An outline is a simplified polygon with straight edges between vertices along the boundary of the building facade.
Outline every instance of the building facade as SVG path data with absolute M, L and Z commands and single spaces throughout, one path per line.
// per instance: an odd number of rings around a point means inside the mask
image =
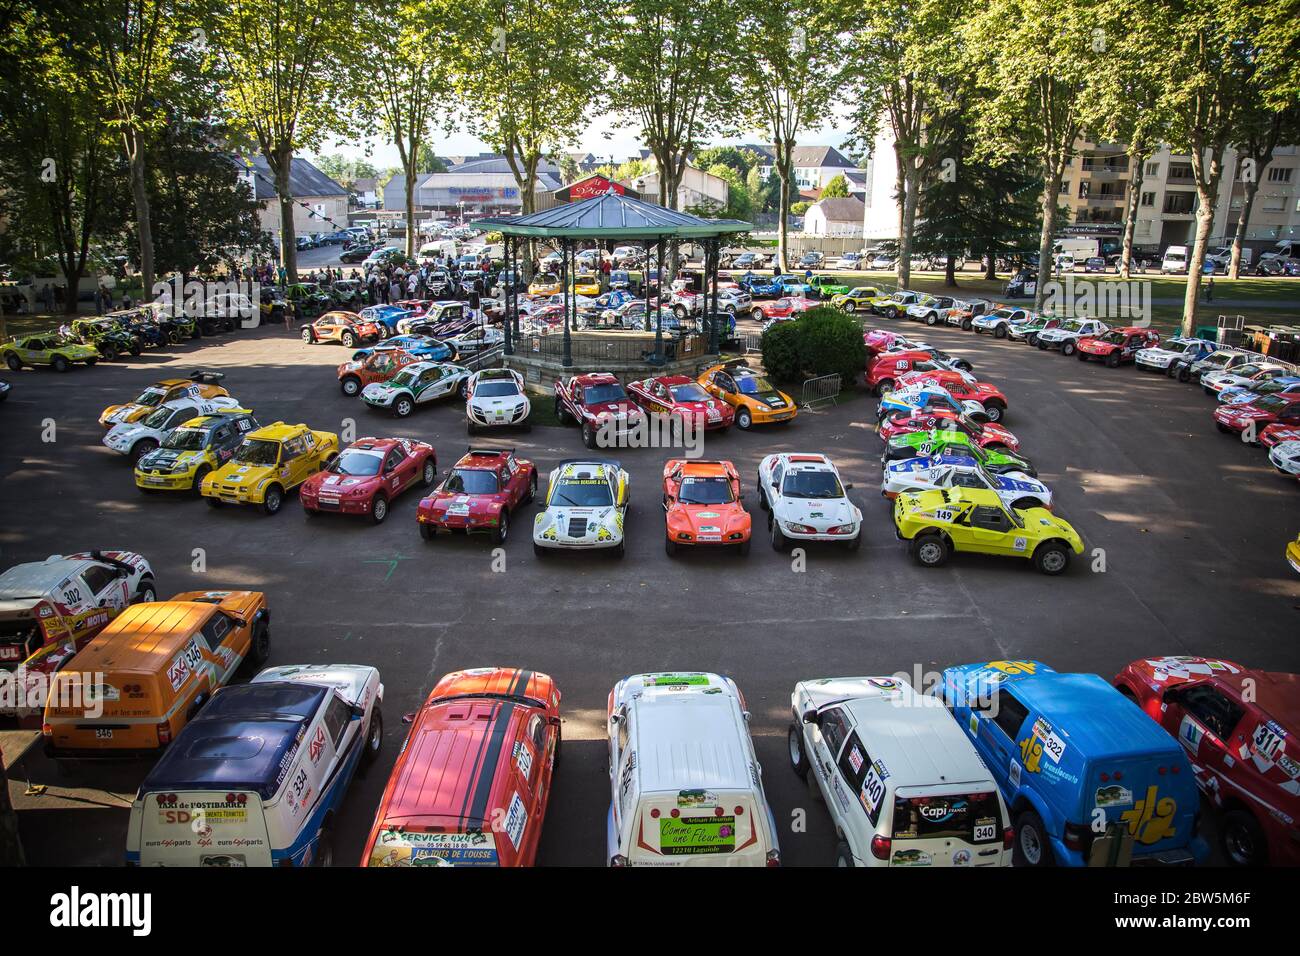
M 290 195 L 294 202 L 293 224 L 296 235 L 329 232 L 348 227 L 349 191 L 303 158 L 295 158 L 292 163 L 289 184 Z M 241 176 L 253 191 L 259 205 L 258 216 L 260 228 L 278 245 L 281 231 L 280 204 L 275 185 L 275 177 L 264 157 L 260 155 L 250 157 L 236 157 L 235 162 Z

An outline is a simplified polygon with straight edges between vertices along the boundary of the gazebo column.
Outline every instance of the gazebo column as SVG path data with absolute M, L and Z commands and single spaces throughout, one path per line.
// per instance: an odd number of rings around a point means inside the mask
M 645 293 L 645 303 L 646 307 L 645 316 L 643 323 L 643 330 L 648 333 L 651 329 L 651 315 L 650 276 L 649 278 L 650 266 L 651 243 L 647 240 L 643 245 L 645 252 L 645 263 L 643 267 L 643 281 Z
M 503 319 L 504 341 L 504 355 L 514 355 L 514 338 L 511 325 L 511 304 L 515 297 L 513 289 L 514 283 L 510 280 L 514 258 L 514 247 L 515 243 L 513 237 L 505 236 L 504 248 L 505 254 L 505 280 L 503 280 L 503 305 L 505 312 Z
M 718 328 L 719 315 L 718 310 L 718 269 L 720 245 L 718 239 L 710 239 L 705 242 L 705 295 L 709 297 L 708 313 L 709 331 L 708 350 L 710 354 L 718 354 L 720 350 L 719 344 L 720 336 Z
M 563 333 L 563 366 L 567 368 L 572 367 L 572 345 L 569 308 L 569 262 L 571 247 L 571 241 L 564 237 L 561 241 L 561 276 L 564 320 Z
M 663 290 L 662 285 L 665 277 L 663 265 L 664 241 L 662 237 L 658 240 L 656 247 L 656 255 L 660 266 L 659 287 L 659 293 L 656 297 L 655 318 L 655 364 L 662 364 L 664 360 L 662 318 L 662 296 Z

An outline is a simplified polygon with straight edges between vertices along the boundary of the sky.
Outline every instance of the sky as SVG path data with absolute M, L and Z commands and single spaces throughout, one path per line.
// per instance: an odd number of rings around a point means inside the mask
M 603 160 L 613 157 L 614 163 L 620 163 L 635 155 L 641 144 L 637 129 L 630 127 L 615 127 L 611 117 L 601 116 L 593 120 L 576 145 L 565 151 L 576 152 L 590 152 Z M 365 157 L 379 169 L 401 168 L 400 156 L 394 145 L 376 138 L 344 142 L 326 142 L 316 155 L 339 153 L 351 159 Z M 818 129 L 808 131 L 799 137 L 799 145 L 827 145 L 840 147 L 849 134 L 848 109 L 846 104 L 837 104 L 828 124 Z M 434 152 L 439 156 L 470 155 L 490 151 L 486 145 L 468 133 L 437 135 L 433 141 Z M 713 139 L 706 145 L 732 145 L 765 141 L 770 138 L 756 132 L 742 137 Z

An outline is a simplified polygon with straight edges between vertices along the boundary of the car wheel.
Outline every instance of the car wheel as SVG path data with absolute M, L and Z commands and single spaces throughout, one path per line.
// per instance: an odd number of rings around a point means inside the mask
M 856 304 L 851 301 L 845 301 L 843 308 L 845 312 L 851 314 L 856 311 Z
M 535 472 L 530 479 L 529 488 L 525 499 L 525 503 L 532 503 L 536 497 L 538 482 Z
M 437 470 L 434 459 L 427 459 L 424 464 L 421 477 L 421 482 L 424 487 L 431 487 L 436 479 Z
M 1038 499 L 1029 497 L 1025 497 L 1014 501 L 1010 507 L 1014 510 L 1023 510 L 1031 508 L 1041 508 L 1045 507 L 1044 503 Z
M 937 323 L 937 313 L 931 312 L 925 316 L 925 325 L 932 326 Z
M 1263 831 L 1252 813 L 1242 810 L 1232 810 L 1223 816 L 1221 826 L 1221 842 L 1225 856 L 1232 865 L 1244 867 L 1258 867 L 1266 864 L 1268 859 L 1267 844 Z
M 984 405 L 986 418 L 990 422 L 997 423 L 1003 420 L 1005 409 L 1001 403 L 996 401 L 990 401 Z
M 1005 339 L 1007 336 L 1007 330 L 1005 325 L 999 323 L 994 330 L 994 336 L 998 339 Z
M 413 403 L 411 399 L 407 397 L 400 397 L 394 404 L 394 412 L 399 417 L 407 417 L 413 412 Z
M 429 523 L 421 522 L 418 525 L 421 538 L 426 541 L 433 540 L 436 536 L 436 527 Z
M 798 725 L 792 722 L 788 728 L 787 736 L 788 754 L 793 772 L 799 777 L 806 780 L 809 769 L 809 763 L 806 756 L 803 745 L 802 733 Z
M 1061 350 L 1062 355 L 1068 357 L 1076 352 L 1076 344 L 1068 340 L 1062 343 Z
M 973 331 L 973 321 L 968 319 L 961 322 L 960 327 L 963 331 Z
M 772 548 L 777 551 L 783 553 L 788 552 L 790 543 L 780 527 L 780 523 L 774 516 L 770 518 L 771 540 Z
M 747 408 L 742 407 L 736 411 L 735 422 L 736 426 L 742 430 L 748 430 L 752 424 L 752 416 L 750 412 Z
M 332 838 L 329 829 L 322 828 L 318 835 L 314 854 L 311 863 L 312 867 L 328 868 L 332 866 L 333 851 Z
M 222 503 L 218 498 L 209 496 L 205 498 L 207 505 L 211 508 L 219 508 Z
M 368 726 L 365 748 L 361 757 L 363 765 L 370 765 L 377 759 L 383 743 L 383 717 L 377 703 Z
M 274 515 L 279 511 L 283 501 L 283 492 L 278 485 L 272 485 L 266 492 L 263 500 L 262 507 L 265 514 L 270 515 Z
M 1117 368 L 1120 364 L 1120 357 L 1119 353 L 1110 353 L 1106 359 L 1106 365 L 1110 368 Z
M 1031 333 L 1026 336 L 1025 340 L 1026 344 L 1032 347 L 1038 345 L 1038 335 Z
M 560 399 L 557 397 L 554 404 L 554 410 L 555 416 L 561 426 L 568 425 L 568 416 Z
M 584 422 L 582 426 L 582 436 L 583 444 L 588 448 L 593 450 L 596 446 L 596 434 L 595 430 L 589 422 Z
M 1078 360 L 1085 363 L 1088 359 L 1087 353 L 1078 352 L 1077 355 Z
M 93 357 L 85 360 L 84 363 L 87 367 L 93 367 L 97 363 L 98 359 L 97 357 Z
M 533 544 L 533 549 L 535 557 L 541 559 L 548 556 L 548 549 L 543 547 L 535 542 Z
M 356 346 L 357 342 L 356 336 L 350 331 L 346 331 L 341 334 L 340 339 L 342 345 L 348 348 L 353 348 Z
M 1191 376 L 1190 367 L 1185 366 L 1178 369 L 1177 380 L 1182 383 L 1187 383 L 1191 381 Z
M 371 511 L 371 518 L 374 524 L 381 524 L 385 519 L 388 513 L 389 506 L 386 497 L 381 494 L 376 496 L 372 504 Z
M 12 371 L 19 371 L 22 367 L 22 363 L 17 355 L 10 353 L 5 359 L 7 367 Z
M 862 536 L 861 528 L 859 531 L 853 538 L 843 542 L 845 549 L 851 552 L 857 552 L 860 548 Z
M 925 567 L 939 567 L 946 563 L 950 555 L 950 546 L 944 537 L 940 534 L 932 532 L 915 539 L 912 546 L 913 556 L 917 563 Z
M 361 382 L 356 376 L 346 376 L 341 382 L 341 388 L 342 392 L 345 396 L 352 397 L 356 396 L 361 390 Z
M 764 318 L 764 314 L 760 308 L 753 308 L 750 314 L 752 320 L 757 321 L 762 321 Z
M 311 344 L 314 340 L 313 330 L 309 327 L 303 327 L 300 337 L 305 344 Z
M 886 392 L 892 390 L 895 381 L 889 378 L 884 378 L 877 383 L 875 391 L 876 395 L 881 396 Z
M 157 600 L 156 593 L 156 586 L 152 577 L 147 576 L 142 578 L 137 588 L 134 598 L 133 603 L 150 603 Z
M 1015 866 L 1030 867 L 1046 867 L 1054 865 L 1054 861 L 1051 848 L 1042 819 L 1034 810 L 1026 810 L 1016 818 L 1013 851 L 1013 862 Z
M 270 647 L 269 625 L 258 625 L 251 640 L 248 659 L 253 669 L 261 668 L 269 657 Z
M 665 536 L 665 552 L 670 557 L 676 556 L 678 549 L 676 542 L 670 537 Z
M 64 356 L 56 355 L 52 361 L 52 367 L 57 372 L 65 372 L 69 369 L 69 364 Z
M 850 849 L 847 843 L 841 840 L 837 843 L 836 852 L 836 868 L 852 868 L 856 866 Z
M 500 515 L 497 528 L 492 535 L 492 540 L 494 544 L 499 545 L 503 544 L 507 540 L 509 531 L 509 512 L 503 509 Z
M 1035 551 L 1033 557 L 1033 563 L 1036 569 L 1043 574 L 1055 576 L 1064 572 L 1069 566 L 1071 554 L 1068 548 L 1060 542 L 1055 541 L 1042 543 Z

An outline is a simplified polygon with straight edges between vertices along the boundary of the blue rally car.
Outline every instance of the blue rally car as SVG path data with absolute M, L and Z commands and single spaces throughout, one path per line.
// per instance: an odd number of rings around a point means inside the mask
M 382 743 L 382 684 L 376 668 L 360 665 L 279 666 L 262 671 L 250 684 L 222 688 L 182 730 L 144 780 L 131 807 L 126 853 L 127 865 L 194 866 L 282 866 L 329 865 L 332 855 L 331 826 L 359 763 L 374 760 Z
M 414 315 L 413 311 L 399 306 L 382 304 L 368 307 L 363 309 L 358 313 L 364 321 L 373 322 L 381 326 L 386 332 L 385 337 L 395 335 L 398 330 L 398 323 L 404 318 Z
M 1098 675 L 1059 673 L 1034 660 L 970 664 L 948 668 L 936 690 L 972 741 L 997 782 L 1014 821 L 1014 864 L 1031 866 L 1064 865 L 1189 864 L 1205 856 L 1206 846 L 1196 834 L 1200 799 L 1191 767 L 1179 743 Z
M 374 346 L 360 348 L 352 355 L 352 361 L 360 361 L 373 352 L 388 349 L 401 349 L 423 361 L 449 362 L 455 359 L 456 351 L 451 345 L 435 337 L 423 334 L 409 333 L 393 336 Z

